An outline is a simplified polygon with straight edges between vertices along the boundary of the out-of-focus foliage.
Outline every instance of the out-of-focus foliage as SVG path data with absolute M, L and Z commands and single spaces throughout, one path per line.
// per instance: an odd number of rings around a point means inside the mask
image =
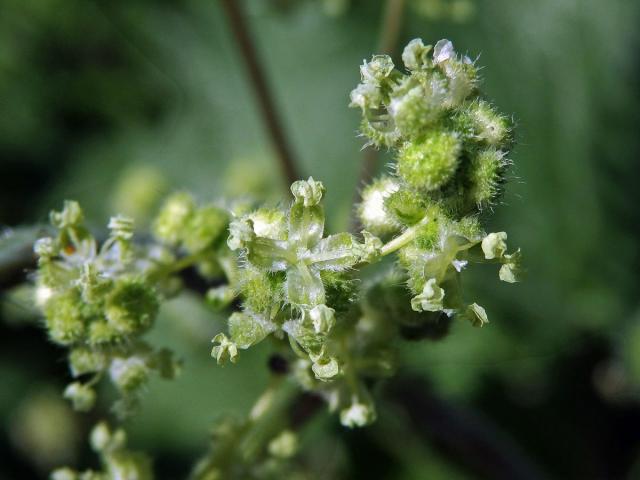
M 461 52 L 481 51 L 485 89 L 502 111 L 513 112 L 519 133 L 515 175 L 491 226 L 508 226 L 510 238 L 527 252 L 527 279 L 514 288 L 502 289 L 484 281 L 494 271 L 480 272 L 468 287 L 493 315 L 490 329 L 453 328 L 447 343 L 412 346 L 404 350 L 405 362 L 445 397 L 474 407 L 493 420 L 545 470 L 562 478 L 623 478 L 637 462 L 639 373 L 638 292 L 639 277 L 637 160 L 640 149 L 636 131 L 640 115 L 637 2 L 618 0 L 486 0 L 474 2 L 474 13 L 462 24 L 407 13 L 400 43 L 415 37 L 450 38 Z M 273 155 L 221 11 L 216 5 L 202 0 L 129 2 L 10 0 L 3 3 L 0 19 L 0 222 L 13 226 L 42 222 L 49 208 L 72 196 L 87 206 L 86 217 L 96 228 L 112 212 L 132 165 L 147 165 L 163 178 L 146 190 L 187 189 L 209 202 L 231 188 L 238 193 L 272 169 Z M 285 123 L 305 172 L 323 181 L 331 193 L 326 204 L 335 230 L 346 227 L 360 162 L 357 113 L 346 108 L 347 94 L 358 80 L 354 67 L 374 49 L 382 6 L 378 2 L 355 2 L 339 16 L 326 16 L 319 2 L 302 2 L 294 8 L 280 10 L 258 0 L 249 3 L 250 21 Z M 172 385 L 151 381 L 142 414 L 131 423 L 130 448 L 157 451 L 156 469 L 179 479 L 206 443 L 208 427 L 221 412 L 244 413 L 266 381 L 265 349 L 259 348 L 231 370 L 210 365 L 208 340 L 221 329 L 222 321 L 185 295 L 171 301 L 159 316 L 153 341 L 171 346 L 185 361 L 184 374 Z M 343 435 L 330 420 L 319 418 L 300 439 L 315 446 L 306 461 L 330 477 L 354 478 L 372 471 L 382 478 L 468 478 L 452 459 L 432 446 L 425 447 L 395 424 L 387 425 L 383 408 L 371 433 Z M 14 426 L 41 391 L 62 391 L 67 380 L 63 352 L 47 342 L 24 303 L 24 296 L 17 292 L 3 295 L 0 414 Z M 24 441 L 3 431 L 0 440 L 5 478 L 35 478 L 50 466 L 21 452 Z M 223 185 L 223 171 L 250 158 L 251 168 L 232 185 Z M 390 450 L 385 434 L 399 430 L 405 440 L 402 451 Z M 90 464 L 91 454 L 77 450 L 78 465 Z M 6 318 L 19 309 L 27 320 L 18 324 Z M 264 184 L 264 191 L 276 191 L 280 186 L 276 178 Z M 75 438 L 84 438 L 90 426 L 81 424 Z

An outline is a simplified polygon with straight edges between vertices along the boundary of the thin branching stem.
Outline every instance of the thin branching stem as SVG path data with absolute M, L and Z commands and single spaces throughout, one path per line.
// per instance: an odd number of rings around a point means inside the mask
M 241 0 L 221 0 L 222 7 L 226 14 L 230 28 L 248 72 L 248 78 L 257 100 L 264 124 L 267 129 L 276 152 L 285 185 L 288 192 L 288 185 L 301 178 L 298 171 L 290 145 L 279 117 L 275 102 L 246 21 Z

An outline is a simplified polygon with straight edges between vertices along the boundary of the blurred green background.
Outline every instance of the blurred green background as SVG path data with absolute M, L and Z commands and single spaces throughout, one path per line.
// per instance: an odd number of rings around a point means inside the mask
M 488 229 L 509 231 L 510 244 L 522 246 L 528 272 L 525 282 L 510 288 L 497 283 L 492 272 L 476 271 L 468 287 L 488 310 L 492 323 L 481 331 L 461 323 L 440 343 L 412 343 L 403 347 L 405 371 L 423 378 L 442 399 L 476 413 L 550 478 L 577 479 L 640 478 L 640 208 L 640 131 L 640 1 L 628 0 L 469 0 L 456 11 L 438 9 L 448 1 L 408 0 L 399 45 L 417 36 L 431 43 L 445 36 L 483 65 L 484 90 L 503 112 L 511 112 L 518 126 L 512 182 Z M 276 199 L 281 190 L 273 150 L 257 111 L 255 100 L 220 6 L 214 0 L 2 0 L 0 14 L 0 224 L 10 228 L 40 223 L 68 197 L 80 201 L 97 231 L 115 211 L 132 208 L 131 195 L 140 195 L 143 206 L 135 212 L 143 224 L 154 199 L 173 189 L 188 189 L 204 200 L 259 190 Z M 362 157 L 356 131 L 360 113 L 347 108 L 349 91 L 359 82 L 358 65 L 376 50 L 383 1 L 256 0 L 246 2 L 249 22 L 301 170 L 326 183 L 329 226 L 335 231 L 347 227 Z M 132 446 L 154 452 L 160 478 L 182 478 L 205 447 L 212 422 L 223 412 L 245 413 L 266 382 L 266 347 L 246 353 L 236 367 L 218 368 L 209 356 L 209 340 L 224 323 L 188 294 L 169 302 L 153 335 L 185 358 L 185 372 L 177 382 L 151 382 L 142 414 L 128 422 Z M 63 351 L 48 343 L 29 304 L 27 289 L 3 292 L 0 343 L 0 479 L 45 478 L 48 468 L 69 462 L 82 467 L 93 461 L 85 446 L 85 435 L 93 419 L 72 414 L 59 396 L 67 380 Z M 334 417 L 320 415 L 302 438 L 308 463 L 317 466 L 318 478 L 477 479 L 452 453 L 406 434 L 404 449 L 387 449 L 385 436 L 398 430 L 396 411 L 380 407 L 380 423 L 363 432 L 343 432 Z M 378 166 L 382 172 L 388 159 L 383 151 Z

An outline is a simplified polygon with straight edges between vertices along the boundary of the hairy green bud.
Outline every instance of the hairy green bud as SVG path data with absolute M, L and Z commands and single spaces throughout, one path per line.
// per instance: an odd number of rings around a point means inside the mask
M 503 181 L 505 168 L 509 163 L 505 157 L 505 153 L 499 150 L 491 149 L 487 149 L 479 152 L 471 158 L 468 176 L 470 184 L 469 194 L 471 202 L 475 204 L 481 209 L 489 205 L 493 202 L 500 192 L 500 187 Z
M 509 144 L 511 131 L 510 123 L 507 117 L 502 115 L 490 104 L 483 100 L 471 102 L 464 110 L 459 113 L 455 119 L 455 123 L 473 140 L 497 148 L 503 148 Z
M 179 192 L 171 195 L 166 199 L 154 223 L 154 233 L 157 238 L 171 245 L 175 245 L 184 239 L 185 229 L 196 207 L 194 199 L 188 194 L 183 192 Z
M 407 226 L 413 225 L 419 222 L 424 218 L 427 208 L 427 203 L 423 195 L 414 190 L 406 189 L 401 189 L 389 195 L 385 200 L 385 209 L 400 223 Z
M 44 309 L 49 336 L 53 341 L 62 345 L 68 345 L 80 341 L 85 335 L 87 322 L 82 313 L 82 300 L 78 289 L 71 289 L 64 293 L 52 296 L 47 302 Z
M 294 182 L 291 186 L 291 191 L 294 196 L 297 203 L 302 203 L 306 207 L 311 207 L 316 205 L 320 202 L 325 191 L 325 189 L 322 182 L 316 181 L 311 177 L 307 180 L 302 180 Z
M 227 212 L 215 206 L 204 206 L 196 210 L 190 217 L 185 229 L 183 242 L 186 248 L 191 252 L 198 252 L 203 250 L 216 244 L 226 232 L 229 219 Z
M 102 370 L 106 367 L 108 360 L 107 355 L 100 350 L 84 347 L 78 347 L 71 350 L 69 354 L 69 364 L 72 376 L 75 377 L 89 373 L 94 373 Z
M 105 311 L 106 317 L 110 325 L 123 334 L 135 334 L 143 332 L 151 326 L 155 318 L 159 308 L 158 298 L 154 290 L 141 280 L 124 278 L 116 282 L 114 288 L 106 300 Z
M 436 190 L 444 185 L 453 178 L 458 165 L 461 148 L 461 143 L 455 133 L 443 131 L 431 131 L 420 143 L 407 143 L 399 150 L 397 169 L 398 175 L 410 186 L 428 191 Z

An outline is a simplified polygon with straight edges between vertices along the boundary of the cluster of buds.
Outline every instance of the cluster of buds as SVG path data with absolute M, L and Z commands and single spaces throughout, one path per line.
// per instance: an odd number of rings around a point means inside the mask
M 520 257 L 519 251 L 507 255 L 504 231 L 486 236 L 480 222 L 480 214 L 487 211 L 499 198 L 510 162 L 507 155 L 512 142 L 511 123 L 482 97 L 478 89 L 478 68 L 469 57 L 457 55 L 450 40 L 441 40 L 432 47 L 415 38 L 404 49 L 402 58 L 407 74 L 397 70 L 390 57 L 381 54 L 361 66 L 361 83 L 351 92 L 351 106 L 360 108 L 363 114 L 361 131 L 373 146 L 390 148 L 394 153 L 393 175 L 382 176 L 364 189 L 358 212 L 361 223 L 369 231 L 384 238 L 396 236 L 407 241 L 399 242 L 398 257 L 412 295 L 411 306 L 417 312 L 445 313 L 450 318 L 456 314 L 469 319 L 474 325 L 481 326 L 488 322 L 485 310 L 475 303 L 465 304 L 460 288 L 459 274 L 471 262 L 501 262 L 500 279 L 512 283 L 518 280 Z M 489 252 L 489 246 L 500 240 L 499 252 Z
M 79 411 L 87 411 L 93 407 L 96 397 L 93 387 L 104 375 L 108 375 L 123 397 L 116 406 L 125 414 L 135 402 L 141 389 L 152 372 L 160 372 L 163 376 L 172 377 L 178 367 L 166 350 L 155 351 L 139 338 L 153 325 L 159 308 L 160 297 L 152 274 L 157 264 L 154 259 L 133 245 L 133 220 L 121 216 L 113 217 L 109 223 L 110 236 L 99 249 L 97 242 L 84 225 L 82 211 L 77 202 L 65 202 L 63 211 L 51 213 L 51 222 L 57 229 L 57 236 L 41 238 L 34 244 L 38 259 L 36 301 L 43 310 L 47 331 L 52 341 L 69 349 L 70 371 L 75 380 L 67 386 L 64 394 Z

